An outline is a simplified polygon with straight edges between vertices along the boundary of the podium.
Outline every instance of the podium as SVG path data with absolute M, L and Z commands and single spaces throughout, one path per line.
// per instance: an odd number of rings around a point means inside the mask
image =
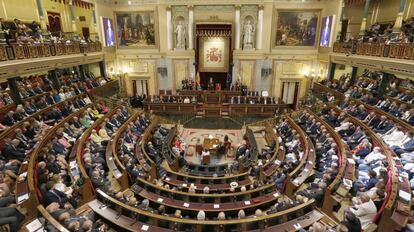
M 203 156 L 202 159 L 202 164 L 205 165 L 209 165 L 210 163 L 210 155 L 206 155 L 208 156 Z

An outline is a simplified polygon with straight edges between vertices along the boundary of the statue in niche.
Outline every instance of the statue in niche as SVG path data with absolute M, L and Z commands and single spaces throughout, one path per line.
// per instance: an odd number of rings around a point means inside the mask
M 247 19 L 247 20 L 244 26 L 243 31 L 243 49 L 252 49 L 253 47 L 253 43 L 255 31 L 254 25 L 252 24 L 251 19 Z
M 178 25 L 177 25 L 175 30 L 176 36 L 176 48 L 179 49 L 185 49 L 186 31 L 185 27 L 182 20 L 180 20 L 179 22 L 178 20 Z

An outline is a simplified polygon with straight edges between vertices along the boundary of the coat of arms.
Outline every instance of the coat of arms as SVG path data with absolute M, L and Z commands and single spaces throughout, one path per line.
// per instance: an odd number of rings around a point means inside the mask
M 222 51 L 217 48 L 211 47 L 213 48 L 208 49 L 206 53 L 207 62 L 216 62 L 220 63 L 222 60 Z

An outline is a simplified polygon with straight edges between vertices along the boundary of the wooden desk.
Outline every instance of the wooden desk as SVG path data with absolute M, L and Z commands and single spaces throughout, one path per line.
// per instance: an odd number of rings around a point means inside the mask
M 43 205 L 39 205 L 38 204 L 37 209 L 45 219 L 48 223 L 52 224 L 59 232 L 69 232 L 69 230 L 68 230 L 63 226 L 54 218 L 50 215 L 44 207 Z
M 212 202 L 217 203 L 237 200 L 238 198 L 239 201 L 247 197 L 251 198 L 265 194 L 266 192 L 270 192 L 275 191 L 275 184 L 269 184 L 265 185 L 252 189 L 250 189 L 245 192 L 237 191 L 239 192 L 223 193 L 218 193 L 210 194 L 212 193 L 205 194 L 202 192 L 190 193 L 177 190 L 167 189 L 163 187 L 159 186 L 141 178 L 137 178 L 137 184 L 148 191 L 164 196 L 169 196 L 173 199 L 179 199 L 188 202 L 200 202 L 201 199 L 203 199 L 203 202 Z M 211 201 L 205 199 L 212 199 Z
M 216 147 L 220 144 L 220 140 L 216 138 L 211 138 L 213 139 L 208 138 L 205 138 L 203 142 L 203 148 L 206 149 L 210 150 L 212 149 L 216 149 Z
M 191 183 L 206 183 L 217 184 L 230 183 L 234 181 L 238 181 L 246 179 L 248 179 L 250 174 L 250 170 L 247 171 L 243 173 L 234 174 L 223 176 L 200 176 L 190 175 L 186 173 L 177 172 L 170 170 L 166 170 L 168 174 L 168 176 L 172 179 L 191 181 Z
M 293 231 L 297 231 L 297 230 L 294 225 L 300 224 L 302 228 L 306 228 L 312 225 L 313 223 L 318 221 L 325 217 L 319 210 L 313 210 L 305 215 L 281 224 L 275 226 L 269 227 L 264 230 L 256 230 L 252 232 L 278 232 Z
M 143 198 L 150 200 L 156 204 L 160 204 L 176 209 L 180 209 L 184 211 L 197 211 L 204 210 L 205 212 L 238 211 L 242 209 L 246 209 L 244 210 L 255 208 L 265 204 L 269 204 L 276 201 L 279 196 L 282 195 L 278 192 L 271 192 L 264 195 L 261 195 L 249 200 L 250 204 L 245 204 L 245 201 L 237 201 L 221 203 L 217 209 L 214 203 L 196 202 L 188 202 L 188 207 L 184 206 L 185 201 L 172 199 L 169 197 L 165 197 L 152 192 L 145 190 L 145 189 L 136 194 Z M 163 199 L 160 203 L 160 198 Z
M 286 187 L 285 194 L 291 197 L 293 196 L 295 190 L 300 187 L 308 177 L 312 174 L 315 163 L 316 156 L 313 143 L 303 130 L 300 126 L 296 124 L 292 118 L 288 116 L 287 119 L 289 124 L 291 125 L 292 129 L 294 129 L 299 133 L 299 137 L 301 144 L 303 148 L 304 154 L 298 166 L 291 172 L 288 175 Z
M 144 223 L 123 215 L 121 215 L 116 211 L 106 206 L 102 203 L 95 199 L 87 204 L 94 212 L 107 221 L 112 223 L 126 230 L 131 231 L 137 231 L 160 232 L 168 232 L 174 230 L 154 226 L 150 224 Z
M 197 190 L 201 191 L 207 186 L 209 187 L 210 191 L 223 191 L 227 190 L 227 191 L 231 189 L 230 183 L 216 184 L 205 184 L 201 183 L 197 184 L 196 182 L 195 186 L 197 187 Z M 167 183 L 171 186 L 171 185 L 176 186 L 180 186 L 184 189 L 188 189 L 189 185 L 188 181 L 179 180 L 177 179 L 167 178 L 163 180 L 163 181 Z M 238 189 L 242 186 L 247 186 L 252 184 L 252 181 L 248 178 L 237 182 L 238 184 Z
M 265 227 L 269 227 L 289 221 L 288 220 L 288 216 L 298 217 L 298 215 L 312 211 L 314 207 L 315 203 L 314 199 L 311 199 L 307 202 L 289 209 L 274 213 L 258 217 L 249 217 L 241 219 L 231 219 L 219 221 L 220 220 L 213 220 L 199 221 L 194 219 L 176 218 L 169 216 L 156 214 L 133 207 L 127 205 L 111 197 L 99 190 L 98 191 L 98 198 L 103 199 L 107 204 L 112 205 L 121 210 L 125 210 L 134 213 L 152 218 L 152 222 L 151 224 L 156 226 L 160 224 L 166 225 L 167 228 L 171 228 L 176 231 L 180 231 L 191 226 L 195 232 L 201 232 L 208 224 L 210 229 L 217 229 L 221 228 L 221 230 L 227 231 L 237 225 L 238 231 L 244 231 L 257 229 L 257 223 L 266 221 Z

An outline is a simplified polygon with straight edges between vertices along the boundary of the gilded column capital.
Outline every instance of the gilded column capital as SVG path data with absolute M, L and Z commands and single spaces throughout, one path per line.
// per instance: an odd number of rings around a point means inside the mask
M 235 9 L 238 10 L 242 9 L 241 8 L 241 5 L 235 5 Z

